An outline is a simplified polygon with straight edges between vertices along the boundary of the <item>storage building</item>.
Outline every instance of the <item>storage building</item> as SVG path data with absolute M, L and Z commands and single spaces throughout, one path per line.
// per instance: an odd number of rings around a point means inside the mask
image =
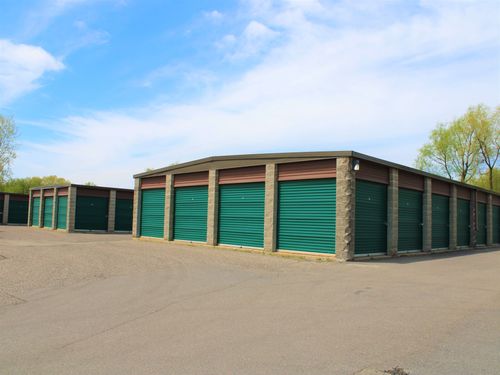
M 131 232 L 132 226 L 133 190 L 114 188 L 71 184 L 72 185 L 44 187 L 31 189 L 29 199 L 29 226 L 65 231 L 69 232 L 80 231 L 125 232 Z
M 9 224 L 22 225 L 26 225 L 28 221 L 28 204 L 29 200 L 28 195 L 22 194 L 8 193 L 0 192 L 0 223 L 5 225 Z
M 377 256 L 436 251 L 443 251 L 499 244 L 500 196 L 492 192 L 352 151 L 240 155 L 213 157 L 193 161 L 135 175 L 133 236 L 167 240 L 262 249 L 268 251 L 286 251 L 316 254 L 335 254 L 339 260 L 350 260 L 356 257 Z

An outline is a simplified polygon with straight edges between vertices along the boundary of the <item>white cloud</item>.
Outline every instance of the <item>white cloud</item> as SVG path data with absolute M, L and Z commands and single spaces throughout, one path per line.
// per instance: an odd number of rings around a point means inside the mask
M 418 148 L 436 122 L 449 120 L 461 113 L 470 105 L 482 102 L 493 106 L 500 101 L 497 85 L 500 75 L 498 64 L 499 31 L 496 20 L 496 5 L 492 3 L 463 3 L 460 7 L 437 2 L 429 6 L 422 2 L 423 12 L 403 16 L 389 8 L 365 8 L 365 23 L 355 14 L 360 6 L 347 1 L 330 6 L 320 3 L 322 16 L 319 20 L 317 8 L 304 7 L 308 2 L 295 2 L 303 7 L 298 7 L 288 1 L 277 8 L 263 2 L 261 16 L 254 11 L 246 22 L 244 36 L 258 38 L 279 28 L 279 43 L 267 43 L 259 49 L 262 57 L 259 63 L 249 68 L 239 77 L 209 90 L 200 98 L 181 104 L 163 102 L 132 110 L 113 110 L 64 119 L 60 125 L 61 139 L 45 145 L 36 144 L 24 145 L 16 166 L 26 174 L 52 173 L 65 176 L 77 182 L 93 181 L 99 184 L 131 186 L 131 175 L 152 167 L 160 167 L 175 161 L 183 161 L 215 154 L 283 151 L 353 149 L 407 164 L 412 162 Z M 372 22 L 372 14 L 384 14 L 384 22 Z M 53 166 L 53 171 L 47 171 L 47 165 Z M 241 43 L 241 34 L 234 43 Z M 356 21 L 343 23 L 347 18 Z
M 20 96 L 39 87 L 39 80 L 47 72 L 60 70 L 64 68 L 64 64 L 40 47 L 23 44 L 15 44 L 7 40 L 0 39 L 0 106 L 5 105 Z
M 267 26 L 255 20 L 253 20 L 248 23 L 239 37 L 237 37 L 232 34 L 225 35 L 216 45 L 220 48 L 229 48 L 228 58 L 232 59 L 243 59 L 257 55 L 264 51 L 269 44 L 279 36 L 279 32 L 273 30 Z
M 204 13 L 204 16 L 208 19 L 214 21 L 219 21 L 223 19 L 224 17 L 224 15 L 220 12 L 216 10 L 211 10 L 213 11 L 208 11 Z

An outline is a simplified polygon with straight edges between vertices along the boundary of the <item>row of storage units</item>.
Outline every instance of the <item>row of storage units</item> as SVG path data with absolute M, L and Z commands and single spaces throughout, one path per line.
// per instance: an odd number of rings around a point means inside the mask
M 140 197 L 137 236 L 196 242 L 208 242 L 210 226 L 216 226 L 215 244 L 240 247 L 265 248 L 265 230 L 266 202 L 266 165 L 221 169 L 217 172 L 217 183 L 212 186 L 217 189 L 216 220 L 211 224 L 209 212 L 209 171 L 176 174 L 173 170 L 171 186 L 167 186 L 167 176 L 141 176 L 137 193 Z M 337 185 L 336 159 L 278 163 L 271 199 L 266 203 L 274 206 L 275 249 L 282 250 L 328 254 L 336 254 Z M 422 251 L 424 247 L 424 204 L 425 176 L 362 160 L 355 174 L 354 254 L 358 256 L 386 255 L 390 246 L 391 229 L 389 223 L 391 197 L 397 200 L 397 253 Z M 450 206 L 453 183 L 432 179 L 432 200 L 429 213 L 432 217 L 432 249 L 445 249 L 450 247 Z M 471 242 L 471 202 L 473 190 L 462 186 L 457 186 L 456 246 L 469 246 Z M 477 195 L 477 245 L 486 244 L 487 231 L 486 214 L 487 194 L 479 191 Z M 498 218 L 500 199 L 496 195 L 493 210 L 493 241 L 497 243 L 500 229 Z M 396 175 L 391 184 L 391 173 Z
M 133 190 L 109 188 L 93 186 L 70 185 L 64 186 L 37 188 L 31 190 L 30 208 L 30 226 L 68 231 L 96 231 L 119 232 L 131 232 L 132 228 L 133 196 Z
M 22 194 L 8 193 L 0 192 L 0 223 L 5 225 L 9 224 L 20 225 L 26 225 L 28 220 L 28 206 L 29 200 L 28 195 Z

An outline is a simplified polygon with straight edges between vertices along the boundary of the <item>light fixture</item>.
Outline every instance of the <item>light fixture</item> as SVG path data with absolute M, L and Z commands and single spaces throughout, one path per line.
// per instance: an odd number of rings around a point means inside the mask
M 355 171 L 359 171 L 360 167 L 360 161 L 357 159 L 353 159 L 352 162 L 352 170 Z

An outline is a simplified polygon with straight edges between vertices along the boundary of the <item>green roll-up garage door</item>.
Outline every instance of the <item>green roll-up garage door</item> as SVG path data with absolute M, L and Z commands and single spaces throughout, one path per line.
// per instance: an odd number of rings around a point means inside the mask
M 478 208 L 477 215 L 477 224 L 478 222 L 477 231 L 476 242 L 478 245 L 482 245 L 486 244 L 487 228 L 486 222 L 486 218 L 487 212 L 485 203 L 478 202 L 477 207 Z
M 127 232 L 132 230 L 133 205 L 133 199 L 116 199 L 115 216 L 115 231 L 127 231 Z
M 449 197 L 435 194 L 432 194 L 432 249 L 441 248 L 449 248 Z
M 176 240 L 194 241 L 201 242 L 206 242 L 207 238 L 207 223 L 208 201 L 208 186 L 192 186 L 190 187 L 179 187 L 174 189 L 174 229 L 173 238 Z
M 458 198 L 457 201 L 457 246 L 470 246 L 470 222 L 469 224 L 470 218 L 470 201 L 468 200 Z
M 265 192 L 264 183 L 248 183 L 221 185 L 219 188 L 219 229 L 218 242 L 221 244 L 252 247 L 263 248 L 264 234 L 264 212 Z
M 500 206 L 493 206 L 493 210 L 492 214 L 493 218 L 492 222 L 493 226 L 492 225 L 493 235 L 493 243 L 497 244 L 500 243 Z
M 398 252 L 413 251 L 418 251 L 422 249 L 423 214 L 422 209 L 422 192 L 418 191 L 400 188 L 398 195 L 398 215 L 399 219 L 398 228 Z
M 52 228 L 53 224 L 53 197 L 46 197 L 44 198 L 43 219 L 43 226 L 46 228 Z
M 387 186 L 383 184 L 361 180 L 356 180 L 355 238 L 355 255 L 362 255 L 387 253 Z
M 140 235 L 147 237 L 163 238 L 164 236 L 165 201 L 165 189 L 149 189 L 145 190 L 142 190 L 141 197 L 141 218 Z
M 32 205 L 33 203 L 32 212 L 32 226 L 39 226 L 40 203 L 40 198 L 38 197 L 34 197 L 33 200 Z
M 335 253 L 336 215 L 336 179 L 318 179 L 313 180 L 283 181 L 279 182 L 278 193 L 279 200 L 278 205 L 278 228 L 277 245 L 278 249 L 333 254 Z
M 66 196 L 59 196 L 58 198 L 57 219 L 57 229 L 66 229 L 67 227 L 67 207 L 68 197 Z
M 27 224 L 28 212 L 28 201 L 13 200 L 11 199 L 9 203 L 8 223 L 13 224 Z
M 108 228 L 108 214 L 109 198 L 105 197 L 99 197 L 77 196 L 76 201 L 75 224 L 75 229 L 80 230 L 97 230 L 106 231 Z

